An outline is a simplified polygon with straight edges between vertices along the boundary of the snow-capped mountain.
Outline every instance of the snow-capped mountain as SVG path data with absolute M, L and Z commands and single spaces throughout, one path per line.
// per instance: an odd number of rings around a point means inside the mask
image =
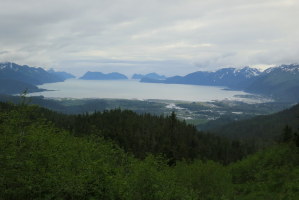
M 259 77 L 256 81 L 246 88 L 246 91 L 264 94 L 277 98 L 281 100 L 290 100 L 299 101 L 299 64 L 292 64 L 290 65 L 283 65 L 276 67 L 270 68 L 264 71 Z
M 234 73 L 237 74 L 243 74 L 246 78 L 250 78 L 258 76 L 262 73 L 259 69 L 253 68 L 251 68 L 247 66 L 248 67 L 246 67 L 239 69 L 235 69 Z
M 235 76 L 233 77 L 241 76 L 248 79 L 254 77 L 255 77 L 261 74 L 261 71 L 255 68 L 245 67 L 240 69 L 238 68 L 225 68 L 217 70 L 215 73 L 221 79 L 225 76 L 230 76 L 228 77 Z
M 212 76 L 213 82 L 217 85 L 221 85 L 236 88 L 244 87 L 244 84 L 247 85 L 258 76 L 262 73 L 257 69 L 255 68 L 245 67 L 240 69 L 236 68 L 224 68 L 216 71 Z
M 282 72 L 294 74 L 298 74 L 299 72 L 299 64 L 291 64 L 289 65 L 283 65 L 275 67 L 271 67 L 271 68 L 265 70 L 264 73 L 269 74 L 269 73 L 278 72 Z
M 299 101 L 299 64 L 292 64 L 290 65 L 282 65 L 277 67 L 273 67 L 266 70 L 262 72 L 255 68 L 245 67 L 240 69 L 234 68 L 223 68 L 213 72 L 204 71 L 200 71 L 189 74 L 185 76 L 178 76 L 170 77 L 165 80 L 147 80 L 142 82 L 151 82 L 173 84 L 186 84 L 199 85 L 222 86 L 228 87 L 232 89 L 236 89 L 243 90 L 247 92 L 256 93 L 267 95 L 280 100 L 287 101 Z
M 246 87 L 244 85 L 248 85 L 260 75 L 261 73 L 258 69 L 247 67 L 245 67 L 241 69 L 233 68 L 223 68 L 218 70 L 214 72 L 202 71 L 195 72 L 187 75 L 185 76 L 177 76 L 168 78 L 163 81 L 159 80 L 159 81 L 155 80 L 143 81 L 144 82 L 156 82 L 180 84 L 187 84 L 202 85 L 225 86 L 237 89 Z

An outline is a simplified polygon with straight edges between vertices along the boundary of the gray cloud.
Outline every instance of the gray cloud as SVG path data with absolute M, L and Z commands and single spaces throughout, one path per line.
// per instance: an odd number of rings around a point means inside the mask
M 0 56 L 2 54 L 6 54 L 10 52 L 8 51 L 0 51 Z
M 204 1 L 192 0 L 88 0 L 81 1 L 59 0 L 25 0 L 0 0 L 0 41 L 1 47 L 0 60 L 4 61 L 11 60 L 18 63 L 73 71 L 78 74 L 87 70 L 116 71 L 121 71 L 125 73 L 158 71 L 171 75 L 179 73 L 183 74 L 200 69 L 213 70 L 220 67 L 231 66 L 258 65 L 266 65 L 298 62 L 299 44 L 298 12 L 299 4 L 298 0 L 229 0 L 225 1 L 219 0 Z

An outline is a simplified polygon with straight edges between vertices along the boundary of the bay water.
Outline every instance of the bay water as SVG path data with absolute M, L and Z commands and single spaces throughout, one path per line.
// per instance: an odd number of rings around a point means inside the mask
M 216 100 L 228 100 L 251 101 L 253 100 L 239 97 L 242 96 L 250 96 L 250 94 L 240 91 L 227 90 L 225 87 L 205 86 L 194 85 L 172 84 L 146 83 L 142 83 L 135 80 L 89 80 L 69 79 L 64 82 L 50 83 L 41 85 L 38 87 L 49 90 L 44 92 L 32 93 L 31 96 L 42 96 L 50 98 L 102 98 L 125 99 L 131 99 L 146 100 L 150 99 L 173 100 L 177 100 L 197 102 L 204 102 Z

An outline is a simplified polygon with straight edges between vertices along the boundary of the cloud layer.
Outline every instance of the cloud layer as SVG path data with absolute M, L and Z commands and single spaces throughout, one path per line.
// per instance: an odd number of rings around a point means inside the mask
M 198 70 L 211 70 L 226 66 L 265 65 L 299 62 L 299 29 L 298 25 L 299 13 L 299 1 L 295 0 L 212 0 L 208 1 L 194 0 L 86 0 L 82 1 L 60 0 L 0 0 L 0 45 L 0 61 L 12 61 L 22 64 L 50 67 L 81 73 L 88 70 L 101 71 L 105 72 L 118 71 L 126 73 L 156 71 L 170 75 L 187 73 Z

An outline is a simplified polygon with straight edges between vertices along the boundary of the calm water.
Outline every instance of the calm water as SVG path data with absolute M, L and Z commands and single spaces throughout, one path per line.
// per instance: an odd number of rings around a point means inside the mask
M 71 79 L 64 82 L 53 83 L 41 85 L 38 87 L 50 90 L 56 90 L 54 91 L 48 91 L 31 94 L 34 96 L 41 95 L 52 98 L 106 98 L 129 99 L 162 99 L 173 100 L 196 101 L 203 101 L 222 100 L 226 99 L 233 100 L 246 100 L 246 99 L 234 97 L 237 95 L 246 95 L 247 93 L 240 91 L 232 91 L 226 90 L 222 87 L 203 86 L 170 84 L 141 83 L 133 80 L 109 81 L 91 80 L 83 80 Z

